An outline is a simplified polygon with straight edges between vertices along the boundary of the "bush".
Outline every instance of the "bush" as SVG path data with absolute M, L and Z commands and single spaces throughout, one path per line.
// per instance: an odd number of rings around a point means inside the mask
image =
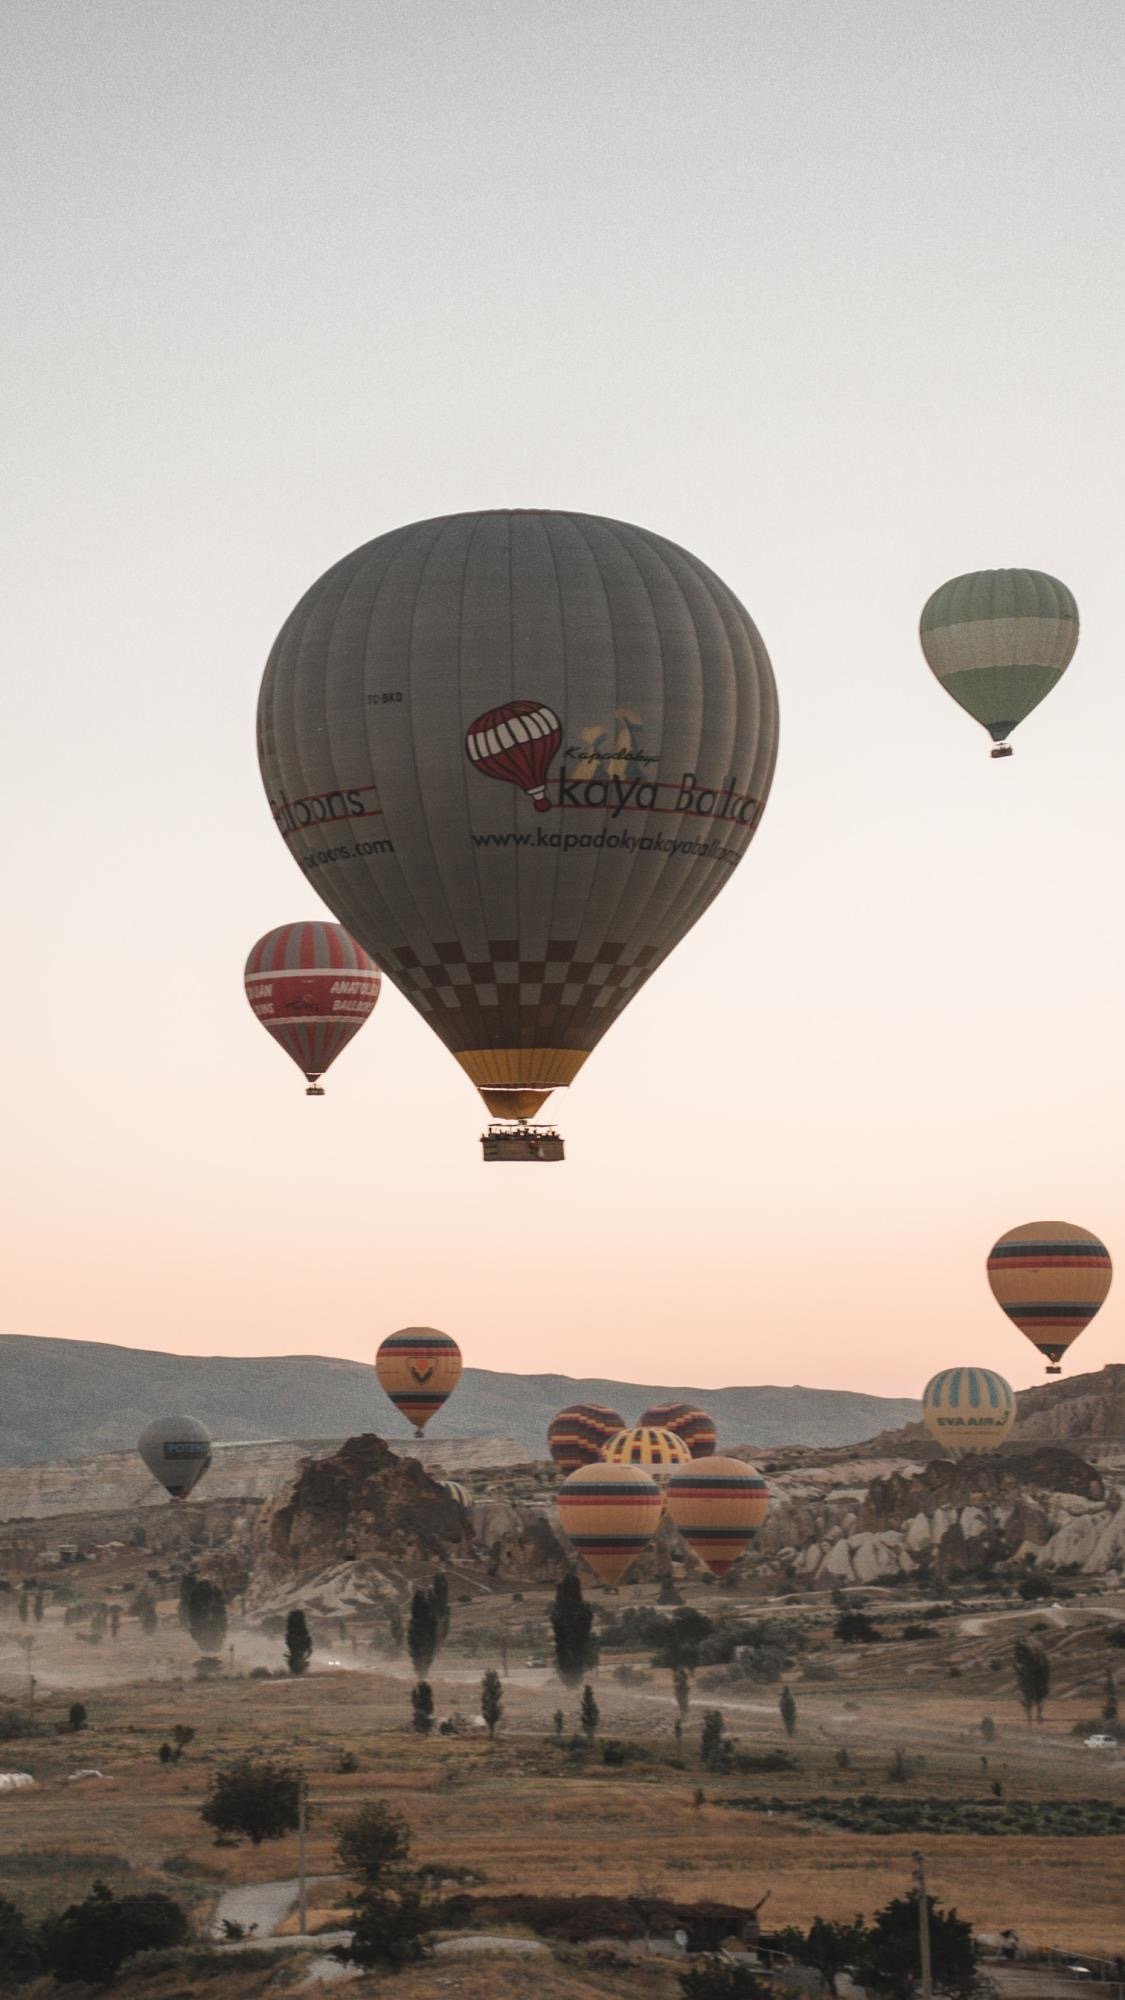
M 158 1891 L 118 1898 L 102 1883 L 96 1881 L 89 1896 L 82 1903 L 72 1905 L 60 1916 L 48 1918 L 40 1928 L 40 1945 L 46 1967 L 62 1982 L 81 1980 L 97 1984 L 110 1984 L 123 1962 L 137 1953 L 183 1944 L 188 1934 L 188 1921 L 180 1905 Z
M 838 1618 L 834 1629 L 836 1638 L 844 1645 L 878 1643 L 884 1636 L 866 1614 L 859 1611 L 847 1610 Z
M 86 1706 L 80 1702 L 75 1702 L 70 1705 L 68 1712 L 68 1727 L 71 1732 L 78 1732 L 83 1730 L 87 1727 L 88 1713 Z
M 1052 1598 L 1055 1593 L 1055 1583 L 1041 1572 L 1033 1572 L 1020 1580 L 1017 1587 L 1018 1596 L 1025 1602 L 1032 1602 Z
M 227 1626 L 225 1601 L 221 1590 L 209 1580 L 185 1576 L 181 1583 L 181 1618 L 202 1653 L 217 1654 L 225 1639 Z
M 36 1938 L 21 1909 L 5 1898 L 0 1898 L 0 1990 L 6 1991 L 35 1977 L 43 1968 L 43 1962 Z
M 257 1846 L 264 1840 L 280 1839 L 298 1827 L 299 1774 L 291 1767 L 248 1757 L 238 1760 L 217 1774 L 200 1810 L 202 1820 L 220 1835 L 245 1835 Z
M 373 1801 L 339 1824 L 336 1830 L 335 1852 L 344 1873 L 361 1878 L 365 1884 L 373 1887 L 381 1883 L 392 1872 L 405 1866 L 409 1858 L 411 1843 L 411 1829 L 403 1816 L 379 1801 Z
M 353 1903 L 352 1939 L 349 1944 L 337 1947 L 332 1956 L 364 1967 L 383 1966 L 395 1970 L 420 1960 L 423 1955 L 425 1933 L 432 1921 L 432 1909 L 418 1889 L 404 1884 L 393 1894 L 374 1888 L 367 1889 Z
M 705 1958 L 679 1977 L 680 1990 L 686 2000 L 766 2000 L 771 1989 L 765 1986 L 749 1968 L 728 1963 L 717 1957 Z

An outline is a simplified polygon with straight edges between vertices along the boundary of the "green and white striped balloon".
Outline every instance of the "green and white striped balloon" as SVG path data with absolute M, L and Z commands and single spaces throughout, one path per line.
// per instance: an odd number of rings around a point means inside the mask
M 936 678 L 955 701 L 987 729 L 995 744 L 993 756 L 1010 755 L 1007 737 L 1056 684 L 1073 656 L 1079 637 L 1078 607 L 1068 587 L 1050 575 L 1026 568 L 969 573 L 949 580 L 930 597 L 921 615 L 920 636 L 923 653 Z

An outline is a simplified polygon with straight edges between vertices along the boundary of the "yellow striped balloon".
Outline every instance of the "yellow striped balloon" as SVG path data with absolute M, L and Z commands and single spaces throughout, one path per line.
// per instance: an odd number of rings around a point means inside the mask
M 456 1341 L 449 1335 L 429 1327 L 413 1327 L 398 1331 L 383 1341 L 376 1354 L 375 1367 L 380 1384 L 396 1408 L 416 1426 L 416 1436 L 422 1436 L 425 1425 L 442 1406 L 456 1387 L 462 1372 L 462 1357 Z
M 674 1466 L 691 1462 L 690 1448 L 682 1438 L 669 1430 L 651 1426 L 639 1425 L 618 1431 L 604 1447 L 603 1456 L 606 1463 L 642 1466 L 660 1476 Z
M 617 1584 L 655 1536 L 663 1509 L 663 1497 L 653 1478 L 639 1466 L 598 1464 L 580 1467 L 564 1481 L 557 1495 L 558 1520 L 574 1548 L 604 1584 Z
M 991 1290 L 1006 1314 L 1048 1360 L 1047 1374 L 1059 1374 L 1062 1355 L 1094 1317 L 1107 1296 L 1112 1280 L 1112 1263 L 1106 1246 L 1088 1230 L 1066 1222 L 1038 1221 L 1023 1224 L 1001 1235 L 989 1255 L 987 1269 Z
M 922 1396 L 923 1421 L 932 1436 L 956 1455 L 965 1452 L 984 1452 L 996 1449 L 1011 1432 L 1017 1415 L 1014 1392 L 1004 1378 L 990 1370 L 976 1367 L 958 1367 L 942 1370 L 928 1382 Z
M 723 1576 L 743 1553 L 767 1515 L 769 1497 L 766 1482 L 751 1463 L 725 1457 L 712 1457 L 671 1472 L 666 1483 L 666 1499 L 669 1515 L 685 1543 L 713 1574 Z

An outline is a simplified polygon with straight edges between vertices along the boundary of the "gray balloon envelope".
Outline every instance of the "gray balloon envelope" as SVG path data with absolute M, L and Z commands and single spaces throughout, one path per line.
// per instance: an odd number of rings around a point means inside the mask
M 145 1429 L 138 1441 L 138 1450 L 147 1468 L 175 1500 L 186 1498 L 211 1465 L 211 1440 L 204 1426 L 190 1416 L 179 1415 L 156 1420 Z
M 260 766 L 276 825 L 312 886 L 439 1035 L 496 1113 L 529 1116 L 553 1087 L 569 1084 L 602 1035 L 727 882 L 750 842 L 768 798 L 779 724 L 775 684 L 762 639 L 734 594 L 698 559 L 648 530 L 585 514 L 493 511 L 440 518 L 391 531 L 345 557 L 309 589 L 280 631 L 265 670 L 257 718 Z

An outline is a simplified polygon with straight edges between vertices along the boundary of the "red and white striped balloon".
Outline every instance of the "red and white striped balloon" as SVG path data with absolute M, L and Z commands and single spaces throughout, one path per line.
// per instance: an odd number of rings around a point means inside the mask
M 308 1096 L 324 1095 L 317 1082 L 371 1014 L 380 993 L 381 977 L 375 963 L 340 925 L 313 920 L 287 924 L 270 931 L 255 944 L 245 965 L 244 984 L 250 1007 L 266 1029 L 305 1074 Z

